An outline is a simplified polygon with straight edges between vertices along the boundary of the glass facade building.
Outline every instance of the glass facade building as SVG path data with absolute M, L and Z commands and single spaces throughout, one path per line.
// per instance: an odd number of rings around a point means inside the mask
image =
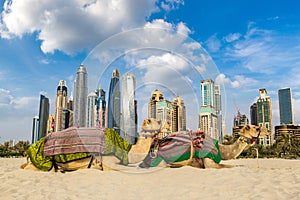
M 292 106 L 291 89 L 289 88 L 285 88 L 287 89 L 280 89 L 278 92 L 279 105 L 280 117 L 280 124 L 292 124 L 294 123 L 293 116 Z

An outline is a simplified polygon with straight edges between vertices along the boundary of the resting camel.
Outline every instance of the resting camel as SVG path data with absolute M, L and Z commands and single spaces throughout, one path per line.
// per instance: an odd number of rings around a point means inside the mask
M 153 135 L 156 135 L 161 132 L 164 128 L 158 120 L 150 118 L 145 120 L 142 125 L 142 137 L 140 137 L 135 145 L 133 145 L 128 153 L 129 166 L 139 166 L 144 167 L 141 163 L 149 153 L 150 146 L 153 142 Z M 219 144 L 221 158 L 224 160 L 235 159 L 244 149 L 248 148 L 253 145 L 256 139 L 260 133 L 261 137 L 266 131 L 259 127 L 251 125 L 245 125 L 240 131 L 240 137 L 234 144 L 230 145 L 223 145 Z M 98 156 L 91 159 L 92 158 L 87 158 L 66 163 L 57 163 L 58 168 L 64 170 L 74 170 L 86 168 L 93 168 L 97 169 L 106 170 L 124 169 L 127 167 L 117 164 L 118 160 L 113 156 Z M 164 166 L 185 166 L 187 165 L 200 168 L 213 168 L 234 167 L 228 165 L 220 164 L 213 161 L 212 159 L 206 158 L 199 159 L 191 157 L 185 161 L 179 162 L 170 163 L 162 162 L 161 165 Z M 23 164 L 20 168 L 27 169 L 31 169 L 38 170 L 27 158 L 27 163 Z M 51 171 L 55 171 L 54 167 Z M 193 148 L 190 149 L 193 151 Z
M 225 145 L 219 144 L 220 154 L 222 160 L 228 160 L 237 158 L 243 150 L 245 150 L 254 145 L 256 141 L 259 136 L 263 136 L 267 134 L 267 129 L 260 127 L 252 125 L 245 125 L 239 132 L 240 137 L 231 145 Z M 201 168 L 226 168 L 233 167 L 235 166 L 221 164 L 210 158 L 206 157 L 200 158 L 195 155 L 195 148 L 193 148 L 193 144 L 191 144 L 190 151 L 190 157 L 182 161 L 176 162 L 167 163 L 171 166 L 191 166 Z M 139 167 L 149 167 L 151 160 L 149 153 L 143 162 Z M 155 123 L 155 119 L 149 119 L 148 124 Z M 172 154 L 172 150 L 168 150 L 167 154 Z M 172 145 L 169 145 L 178 150 L 178 146 L 173 147 Z M 165 160 L 162 154 L 162 159 Z

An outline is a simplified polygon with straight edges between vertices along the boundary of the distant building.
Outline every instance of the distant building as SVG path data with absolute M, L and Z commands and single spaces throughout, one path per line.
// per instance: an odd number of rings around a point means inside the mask
M 136 80 L 134 75 L 130 74 L 126 74 L 122 76 L 122 91 L 121 89 L 122 95 L 121 102 L 122 106 L 121 123 L 121 127 L 120 134 L 122 138 L 123 138 L 131 144 L 135 144 L 137 140 L 138 137 L 137 132 L 137 116 L 136 105 L 137 101 L 135 100 L 135 96 Z
M 283 133 L 289 134 L 290 138 L 290 143 L 294 141 L 300 141 L 300 125 L 292 124 L 280 124 L 282 125 L 275 126 L 275 137 L 276 143 L 279 142 L 280 142 L 280 138 Z
M 174 98 L 173 97 L 172 104 L 173 110 L 172 127 L 172 132 L 182 131 L 186 131 L 186 110 L 183 98 L 182 98 L 178 96 Z
M 97 110 L 96 123 L 98 127 L 106 127 L 106 108 L 105 91 L 101 88 L 100 87 L 96 90 L 97 100 Z
M 208 80 L 201 80 L 200 86 L 201 102 L 200 112 L 199 119 L 199 128 L 211 137 L 217 140 L 220 140 L 221 133 L 222 129 L 222 125 L 220 126 L 222 119 L 220 119 L 221 115 L 221 106 L 221 99 L 220 95 L 220 91 L 216 92 L 214 82 L 214 81 L 210 79 Z M 216 95 L 218 98 L 218 108 L 216 108 Z
M 263 89 L 259 89 L 260 93 L 260 95 L 256 102 L 257 106 L 257 125 L 261 127 L 264 127 L 268 129 L 268 135 L 259 138 L 259 144 L 267 146 L 273 144 L 273 140 L 274 138 L 273 134 L 272 117 L 272 102 L 270 97 L 268 95 L 267 97 L 267 92 L 265 88 L 261 88 Z
M 57 88 L 56 100 L 55 115 L 55 129 L 56 133 L 58 131 L 64 130 L 63 129 L 65 123 L 66 122 L 62 120 L 63 114 L 63 110 L 67 109 L 68 103 L 68 99 L 66 82 L 64 80 L 60 80 L 59 84 Z
M 46 136 L 47 134 L 47 124 L 49 113 L 49 99 L 43 95 L 40 95 L 40 99 L 39 116 L 39 129 L 38 136 L 37 140 L 41 139 L 41 138 Z
M 87 73 L 86 69 L 84 65 L 80 65 L 78 68 L 74 84 L 74 99 L 73 106 L 74 111 L 73 116 L 73 125 L 76 126 L 81 127 L 85 127 L 86 125 L 86 117 L 87 97 L 88 88 L 87 83 Z
M 148 105 L 148 118 L 152 118 L 156 119 L 157 108 L 156 107 L 157 102 L 159 102 L 163 100 L 164 100 L 164 99 L 163 95 L 161 91 L 155 90 L 155 91 L 151 93 L 150 101 Z
M 167 100 L 162 100 L 156 103 L 156 119 L 159 120 L 164 124 L 166 123 L 168 128 L 167 132 L 172 132 L 172 126 L 173 120 L 172 122 L 173 112 L 173 107 L 171 102 Z
M 257 116 L 257 104 L 256 102 L 252 104 L 250 108 L 250 115 L 251 123 L 252 125 L 256 125 L 256 126 L 258 125 Z
M 55 132 L 55 115 L 53 114 L 49 114 L 47 122 L 47 133 L 54 132 Z
M 233 128 L 233 135 L 236 139 L 237 138 L 239 137 L 239 133 L 240 129 L 244 127 L 245 124 L 249 124 L 249 121 L 245 114 L 241 114 L 239 110 L 238 111 L 237 116 L 234 117 Z
M 223 140 L 223 129 L 222 124 L 223 120 L 222 117 L 222 113 L 221 96 L 221 89 L 219 85 L 215 85 L 214 87 L 215 97 L 215 106 L 217 118 L 217 127 L 219 134 L 219 139 L 218 139 L 222 144 Z
M 118 70 L 116 69 L 112 72 L 112 76 L 110 84 L 108 102 L 108 109 L 107 107 L 108 113 L 107 127 L 110 128 L 114 128 L 120 135 L 120 117 L 121 113 L 120 106 L 121 108 L 120 99 L 120 85 L 119 81 L 120 75 Z
M 87 105 L 87 110 L 86 123 L 86 127 L 96 127 L 98 126 L 97 121 L 97 100 L 98 98 L 96 93 L 95 92 L 91 92 L 88 96 Z
M 31 144 L 34 144 L 36 141 L 37 143 L 39 130 L 39 118 L 40 117 L 36 116 L 34 117 L 33 118 L 32 133 L 32 137 Z
M 289 88 L 285 88 L 287 89 L 282 89 L 278 90 L 279 107 L 280 115 L 280 124 L 292 124 L 294 123 L 292 105 L 292 98 L 291 89 Z

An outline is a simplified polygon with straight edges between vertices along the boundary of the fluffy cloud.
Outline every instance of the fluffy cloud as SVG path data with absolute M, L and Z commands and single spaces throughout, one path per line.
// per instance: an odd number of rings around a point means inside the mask
M 158 6 L 161 1 L 157 0 L 149 0 L 145 1 L 135 0 L 104 0 L 100 1 L 90 0 L 45 0 L 41 1 L 37 0 L 28 0 L 18 1 L 6 0 L 4 4 L 4 9 L 2 13 L 2 23 L 0 24 L 1 36 L 3 38 L 21 37 L 25 34 L 31 34 L 36 33 L 39 40 L 41 40 L 41 48 L 44 53 L 53 53 L 56 49 L 70 54 L 87 49 L 90 49 L 103 40 L 113 34 L 129 29 L 143 26 L 150 15 L 158 11 L 162 8 Z M 162 5 L 166 9 L 172 10 L 183 4 L 183 0 L 164 0 Z M 191 31 L 183 24 L 179 24 L 177 31 L 187 35 Z
M 221 47 L 221 42 L 217 37 L 215 33 L 214 35 L 213 35 L 207 39 L 207 41 L 205 43 L 207 47 L 210 52 L 215 52 L 219 51 L 219 50 Z
M 232 33 L 228 34 L 228 35 L 224 37 L 224 40 L 227 42 L 232 42 L 238 40 L 241 36 L 241 34 L 239 33 Z
M 219 74 L 216 79 L 216 83 L 221 85 L 223 84 L 230 87 L 235 88 L 250 87 L 258 83 L 259 82 L 251 78 L 243 76 L 244 75 L 236 75 L 234 76 L 234 80 L 232 80 L 224 75 L 225 74 Z

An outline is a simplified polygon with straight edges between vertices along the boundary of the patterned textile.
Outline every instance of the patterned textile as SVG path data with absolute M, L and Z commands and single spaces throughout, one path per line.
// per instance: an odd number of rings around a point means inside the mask
M 66 163 L 78 160 L 92 156 L 92 153 L 99 153 L 103 155 L 114 155 L 120 160 L 122 164 L 127 165 L 128 163 L 128 152 L 131 148 L 131 146 L 128 142 L 118 135 L 118 133 L 113 129 L 99 129 L 77 128 L 70 128 L 63 131 L 50 134 L 30 146 L 27 152 L 33 165 L 39 169 L 45 171 L 51 170 L 53 166 L 53 162 L 60 163 Z
M 45 155 L 48 156 L 64 154 L 69 154 L 82 152 L 99 153 L 104 153 L 105 138 L 104 140 L 105 133 L 105 129 L 95 128 L 81 128 L 71 127 L 62 131 L 54 132 L 49 134 L 45 137 L 44 152 Z
M 105 139 L 105 146 L 103 154 L 106 155 L 112 154 L 116 156 L 121 162 L 121 164 L 127 165 L 128 163 L 128 153 L 131 148 L 132 145 L 130 144 L 125 140 L 113 129 L 110 129 L 110 128 L 106 130 Z
M 43 154 L 44 148 L 44 138 L 42 138 L 35 143 L 31 145 L 27 151 L 27 153 L 33 165 L 39 169 L 44 171 L 48 171 L 52 169 L 53 165 L 53 163 L 51 157 L 45 156 L 44 152 Z
M 153 153 L 154 149 L 156 145 L 154 144 L 152 145 L 152 149 L 146 157 L 144 161 L 142 166 L 147 166 L 152 167 L 156 166 L 163 160 L 169 163 L 179 162 L 181 161 L 188 160 L 191 156 L 191 144 L 194 148 L 194 153 L 193 158 L 211 158 L 218 164 L 221 160 L 220 152 L 219 150 L 218 141 L 206 136 L 204 140 L 204 135 L 200 137 L 196 135 L 190 135 L 186 133 L 180 133 L 178 134 L 172 134 L 167 137 L 163 139 L 154 141 L 158 144 L 157 154 Z

